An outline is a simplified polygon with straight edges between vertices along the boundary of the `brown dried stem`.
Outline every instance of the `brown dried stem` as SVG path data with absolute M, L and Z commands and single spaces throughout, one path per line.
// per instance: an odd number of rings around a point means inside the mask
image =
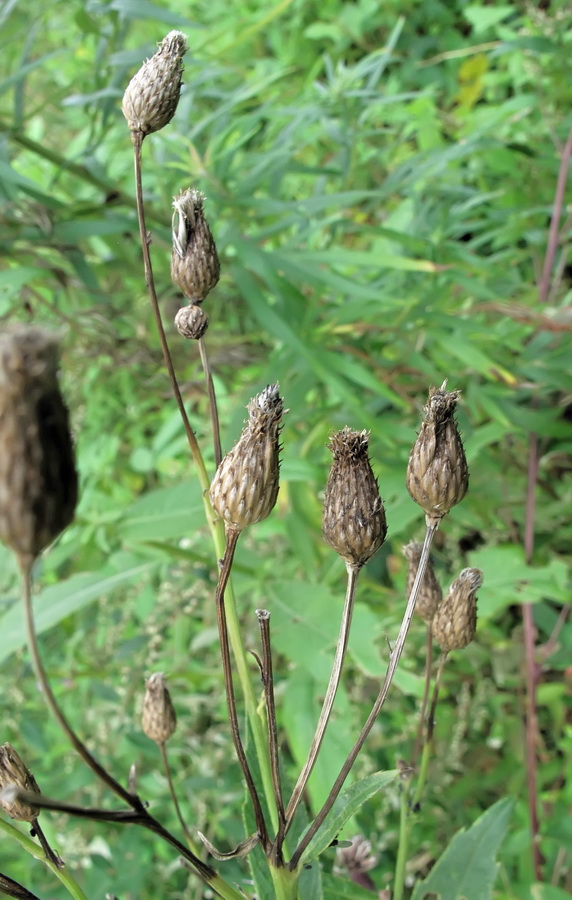
M 415 768 L 419 755 L 423 739 L 423 734 L 425 727 L 425 722 L 431 679 L 433 640 L 431 625 L 427 624 L 425 680 L 424 690 L 416 739 L 411 764 L 413 768 Z
M 208 393 L 212 429 L 215 460 L 216 467 L 218 467 L 222 459 L 220 432 L 217 401 L 206 346 L 204 339 L 201 337 L 198 341 L 200 355 Z
M 329 682 L 319 719 L 306 762 L 301 771 L 286 810 L 286 833 L 291 825 L 297 808 L 299 804 L 314 766 L 324 737 L 339 684 L 350 632 L 358 577 L 362 567 L 346 563 L 347 571 L 347 588 L 339 635 Z
M 275 802 L 278 818 L 278 836 L 272 849 L 276 863 L 281 863 L 281 848 L 286 822 L 283 800 L 279 763 L 278 737 L 276 717 L 270 632 L 270 611 L 259 609 L 256 613 L 260 630 L 262 650 L 261 671 L 264 690 L 267 716 L 268 733 L 270 760 Z
M 169 763 L 166 745 L 164 742 L 159 744 L 163 765 L 169 788 L 178 819 L 188 844 L 197 857 L 200 851 L 193 839 L 184 820 L 176 792 L 173 784 L 171 768 Z
M 306 848 L 326 818 L 342 788 L 345 781 L 386 699 L 401 656 L 414 611 L 418 592 L 424 575 L 433 538 L 439 523 L 427 526 L 425 538 L 417 575 L 406 607 L 396 642 L 391 652 L 385 678 L 370 714 L 355 744 L 343 765 L 326 801 L 302 839 L 293 855 L 289 865 L 291 869 L 295 869 L 298 865 Z
M 241 532 L 234 529 L 227 529 L 225 554 L 222 561 L 216 593 L 216 608 L 226 695 L 231 731 L 236 752 L 250 796 L 256 821 L 257 832 L 263 847 L 268 850 L 268 834 L 262 808 L 241 739 L 235 700 L 233 682 L 229 640 L 224 599 L 225 589 L 229 578 L 237 542 Z

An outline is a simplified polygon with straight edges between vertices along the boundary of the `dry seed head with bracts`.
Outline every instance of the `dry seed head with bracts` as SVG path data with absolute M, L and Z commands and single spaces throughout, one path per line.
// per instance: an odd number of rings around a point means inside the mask
M 207 332 L 209 321 L 207 313 L 197 304 L 193 304 L 180 308 L 177 313 L 174 322 L 177 330 L 184 338 L 198 340 Z
M 415 610 L 424 621 L 430 625 L 437 608 L 442 599 L 442 589 L 435 575 L 432 561 L 429 557 L 417 598 Z M 406 591 L 406 600 L 410 597 L 421 558 L 423 543 L 412 541 L 402 548 L 408 564 Z
M 361 567 L 374 555 L 384 542 L 387 531 L 386 517 L 377 482 L 372 470 L 368 454 L 368 433 L 364 431 L 358 432 L 346 427 L 332 436 L 329 446 L 334 456 L 326 487 L 322 521 L 323 537 L 337 553 L 352 567 Z
M 67 409 L 60 392 L 57 377 L 57 359 L 58 337 L 41 327 L 17 326 L 0 333 L 0 539 L 16 553 L 23 565 L 29 565 L 72 521 L 77 501 L 77 475 Z
M 279 384 L 274 384 L 267 387 L 248 403 L 249 418 L 238 441 L 221 462 L 217 469 L 210 488 L 210 497 L 213 508 L 224 522 L 227 530 L 239 531 L 250 525 L 265 519 L 271 512 L 276 502 L 279 486 L 279 461 L 281 420 L 284 413 L 283 401 L 279 393 Z
M 6 743 L 0 747 L 0 792 L 11 785 L 25 791 L 40 794 L 40 790 L 34 777 L 28 769 L 16 751 L 10 744 Z M 10 800 L 0 796 L 0 805 L 11 818 L 21 821 L 33 822 L 39 815 L 40 809 L 15 799 Z
M 189 188 L 173 200 L 172 236 L 173 244 L 171 262 L 171 278 L 191 303 L 201 303 L 218 282 L 220 274 L 220 265 L 215 242 L 203 212 L 204 196 L 201 192 Z
M 183 67 L 183 57 L 187 50 L 187 40 L 185 35 L 178 31 L 171 31 L 162 41 L 157 52 L 147 60 L 131 80 L 123 96 L 122 110 L 131 131 L 139 133 L 143 137 L 159 130 L 169 123 L 174 116 L 179 100 Z
M 464 451 L 454 414 L 460 391 L 446 391 L 446 380 L 440 388 L 430 388 L 428 402 L 424 409 L 425 417 L 416 442 L 410 454 L 406 482 L 409 493 L 425 512 L 428 527 L 437 526 L 444 515 L 465 496 L 468 486 L 468 469 Z
M 142 713 L 142 728 L 146 736 L 160 745 L 165 743 L 175 731 L 177 722 L 176 715 L 169 692 L 166 686 L 163 673 L 155 673 L 147 680 Z
M 477 610 L 477 601 L 476 592 L 483 582 L 483 574 L 481 570 L 474 568 L 465 568 L 453 582 L 450 587 L 447 595 L 440 604 L 433 618 L 432 627 L 433 636 L 443 652 L 447 652 L 458 649 L 462 649 L 472 641 L 476 632 Z

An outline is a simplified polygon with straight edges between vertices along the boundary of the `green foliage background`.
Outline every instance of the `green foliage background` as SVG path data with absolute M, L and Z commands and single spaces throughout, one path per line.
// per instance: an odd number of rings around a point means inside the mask
M 570 218 L 563 217 L 551 291 L 541 299 L 539 286 L 563 144 L 572 125 L 569 68 L 572 16 L 567 2 L 486 4 L 413 0 L 195 2 L 124 0 L 29 3 L 6 3 L 0 13 L 0 248 L 0 317 L 65 326 L 62 380 L 73 418 L 83 493 L 76 522 L 37 567 L 43 647 L 60 699 L 81 732 L 120 779 L 136 761 L 142 794 L 176 828 L 154 747 L 140 734 L 136 709 L 145 674 L 165 670 L 181 720 L 174 759 L 190 822 L 225 848 L 241 841 L 241 784 L 227 729 L 212 598 L 216 573 L 183 430 L 171 396 L 145 290 L 137 236 L 130 137 L 119 108 L 126 82 L 167 31 L 177 27 L 189 36 L 183 95 L 172 125 L 144 143 L 144 181 L 156 279 L 167 324 L 181 303 L 169 278 L 171 197 L 189 184 L 203 191 L 222 263 L 222 280 L 205 305 L 226 450 L 239 434 L 247 400 L 265 384 L 279 380 L 287 405 L 280 498 L 274 515 L 246 536 L 238 551 L 235 579 L 247 634 L 255 647 L 254 607 L 271 609 L 286 769 L 293 775 L 306 750 L 329 668 L 343 597 L 343 566 L 320 539 L 320 498 L 328 468 L 327 436 L 344 425 L 371 430 L 371 455 L 387 510 L 389 539 L 362 579 L 346 681 L 309 795 L 314 808 L 324 798 L 377 690 L 386 652 L 385 635 L 394 636 L 402 613 L 405 572 L 400 545 L 423 534 L 422 517 L 403 486 L 405 469 L 428 386 L 444 380 L 464 393 L 459 415 L 471 471 L 470 494 L 443 524 L 435 561 L 444 586 L 467 564 L 484 569 L 478 640 L 447 664 L 428 796 L 414 833 L 411 875 L 422 878 L 456 832 L 504 795 L 517 802 L 501 853 L 497 897 L 532 897 L 523 732 L 524 698 L 520 602 L 534 603 L 539 665 L 539 791 L 546 876 L 563 889 L 572 887 L 570 861 L 571 672 L 572 626 L 566 622 L 544 652 L 570 590 L 572 429 Z M 90 774 L 77 764 L 43 710 L 24 650 L 15 563 L 0 547 L 2 735 L 25 755 L 46 794 L 87 803 L 110 803 Z M 200 898 L 204 890 L 150 836 L 43 815 L 47 830 L 90 896 Z M 413 630 L 396 687 L 358 765 L 358 774 L 391 767 L 410 753 L 422 683 L 424 634 L 420 623 Z M 352 822 L 383 853 L 373 877 L 379 888 L 389 886 L 396 850 L 397 788 Z M 171 347 L 193 423 L 210 464 L 208 416 L 197 351 L 171 331 Z M 540 437 L 533 566 L 525 566 L 523 546 L 529 441 L 532 430 Z M 42 895 L 59 897 L 57 884 L 3 839 L 2 868 Z

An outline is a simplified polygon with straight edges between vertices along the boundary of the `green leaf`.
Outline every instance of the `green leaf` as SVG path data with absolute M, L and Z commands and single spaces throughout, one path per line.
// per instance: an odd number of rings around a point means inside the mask
M 339 795 L 325 821 L 304 852 L 301 862 L 305 863 L 319 856 L 332 842 L 348 820 L 359 811 L 365 802 L 396 779 L 399 774 L 397 769 L 384 772 L 378 772 L 368 776 L 345 789 Z
M 149 492 L 136 501 L 126 512 L 120 526 L 121 538 L 130 541 L 165 540 L 169 538 L 181 538 L 204 526 L 204 510 L 199 482 L 187 482 L 174 487 Z
M 108 594 L 118 587 L 124 587 L 147 576 L 158 564 L 153 561 L 141 563 L 136 561 L 130 566 L 122 568 L 118 573 L 109 566 L 97 572 L 80 573 L 43 590 L 33 600 L 36 630 L 40 634 L 100 597 Z M 15 603 L 0 619 L 0 663 L 4 661 L 9 655 L 25 645 L 26 639 L 23 610 L 20 603 Z
M 536 603 L 545 598 L 566 602 L 567 592 L 568 566 L 563 560 L 553 559 L 545 566 L 527 566 L 522 548 L 514 545 L 486 547 L 471 554 L 469 564 L 483 570 L 484 576 L 483 587 L 479 590 L 478 613 L 481 619 L 490 618 L 506 607 L 516 603 Z
M 435 894 L 439 900 L 487 900 L 491 897 L 498 870 L 496 855 L 506 833 L 513 809 L 513 801 L 509 798 L 504 798 L 493 805 L 467 830 L 462 828 L 455 836 L 435 865 L 426 879 L 417 883 L 413 892 L 412 900 L 421 900 L 429 894 Z

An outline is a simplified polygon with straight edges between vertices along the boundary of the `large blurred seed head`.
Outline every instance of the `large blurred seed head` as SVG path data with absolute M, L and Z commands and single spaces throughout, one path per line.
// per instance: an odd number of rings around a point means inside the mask
M 204 194 L 191 188 L 174 198 L 172 228 L 173 247 L 171 261 L 171 279 L 192 303 L 201 303 L 218 282 L 220 274 L 220 265 L 215 242 L 203 212 Z
M 147 737 L 159 744 L 164 744 L 172 735 L 175 731 L 177 722 L 176 715 L 169 692 L 166 686 L 163 673 L 155 673 L 147 680 L 143 706 L 142 721 L 142 728 Z
M 460 391 L 446 391 L 446 380 L 440 388 L 430 388 L 428 402 L 424 409 L 425 417 L 415 444 L 411 452 L 407 472 L 406 484 L 411 497 L 419 504 L 426 514 L 427 526 L 436 526 L 452 507 L 463 499 L 468 487 L 468 468 L 462 443 L 454 415 Z
M 368 433 L 364 431 L 358 432 L 346 427 L 332 436 L 329 446 L 334 456 L 326 487 L 322 523 L 323 534 L 326 541 L 350 566 L 361 567 L 374 555 L 384 542 L 387 531 L 385 512 L 379 493 L 377 481 L 373 473 L 368 455 Z
M 35 779 L 11 744 L 7 743 L 0 747 L 0 791 L 12 785 L 22 790 L 39 794 L 40 790 Z M 0 805 L 11 818 L 21 821 L 33 822 L 39 816 L 40 810 L 16 799 L 8 800 L 2 797 L 0 801 Z
M 60 392 L 57 377 L 57 337 L 41 327 L 17 326 L 0 333 L 0 539 L 17 554 L 21 562 L 27 565 L 72 521 L 77 501 L 77 475 L 67 409 Z
M 437 608 L 442 599 L 442 589 L 435 575 L 431 557 L 429 557 L 423 578 L 422 578 L 416 603 L 415 610 L 426 623 L 430 625 Z M 406 591 L 406 600 L 410 597 L 422 554 L 423 543 L 412 541 L 403 547 L 403 552 L 408 563 L 408 567 Z
M 238 441 L 220 463 L 211 484 L 210 497 L 213 508 L 224 522 L 227 529 L 240 530 L 264 519 L 270 514 L 276 502 L 279 486 L 279 461 L 281 420 L 284 412 L 283 401 L 279 394 L 279 384 L 274 384 L 267 387 L 248 403 L 249 418 Z
M 476 592 L 483 582 L 483 574 L 481 570 L 474 568 L 465 568 L 452 583 L 446 596 L 437 609 L 432 622 L 432 633 L 440 648 L 445 652 L 457 649 L 462 649 L 472 641 L 476 632 L 477 610 L 477 601 Z
M 158 131 L 171 121 L 178 105 L 183 69 L 182 59 L 187 49 L 187 40 L 185 35 L 178 31 L 171 31 L 162 41 L 157 52 L 147 60 L 131 80 L 124 94 L 122 105 L 122 110 L 132 132 L 138 132 L 143 136 Z

